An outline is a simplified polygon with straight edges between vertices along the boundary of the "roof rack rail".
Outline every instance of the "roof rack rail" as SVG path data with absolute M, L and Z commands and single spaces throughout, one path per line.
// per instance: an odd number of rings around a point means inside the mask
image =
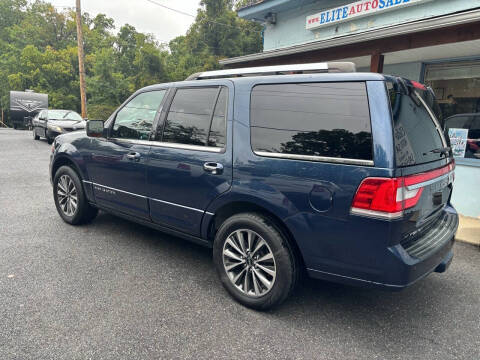
M 200 80 L 224 78 L 257 76 L 278 75 L 303 74 L 318 73 L 336 73 L 355 72 L 356 70 L 355 64 L 351 62 L 325 62 L 323 63 L 316 63 L 298 64 L 284 65 L 268 66 L 244 68 L 229 69 L 196 73 L 189 76 L 186 80 Z

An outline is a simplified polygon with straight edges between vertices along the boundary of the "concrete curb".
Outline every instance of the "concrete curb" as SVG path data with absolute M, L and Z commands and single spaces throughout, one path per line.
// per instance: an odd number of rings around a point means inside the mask
M 464 216 L 460 215 L 459 218 L 459 227 L 456 236 L 456 240 L 459 241 L 475 245 L 480 247 L 480 219 L 469 217 Z

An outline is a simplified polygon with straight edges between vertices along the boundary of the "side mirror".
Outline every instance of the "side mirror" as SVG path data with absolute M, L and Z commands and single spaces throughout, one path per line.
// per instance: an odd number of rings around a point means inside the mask
M 101 120 L 88 120 L 86 126 L 86 130 L 87 136 L 92 137 L 103 137 L 104 133 L 104 122 Z

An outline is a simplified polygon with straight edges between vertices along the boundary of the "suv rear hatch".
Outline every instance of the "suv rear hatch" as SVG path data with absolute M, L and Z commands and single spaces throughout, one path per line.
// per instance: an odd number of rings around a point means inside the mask
M 454 160 L 439 121 L 441 115 L 433 92 L 422 84 L 396 77 L 387 77 L 387 87 L 390 99 L 393 121 L 396 164 L 403 182 L 404 189 L 402 196 L 404 200 L 403 217 L 404 221 L 398 223 L 399 228 L 397 232 L 400 236 L 399 242 L 411 256 L 421 258 L 427 255 L 443 242 L 450 240 L 458 225 L 458 218 L 453 209 L 449 206 L 454 178 Z

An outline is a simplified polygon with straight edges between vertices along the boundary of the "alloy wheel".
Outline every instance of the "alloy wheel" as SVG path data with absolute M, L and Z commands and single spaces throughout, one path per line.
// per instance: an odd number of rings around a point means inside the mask
M 77 190 L 75 184 L 71 178 L 67 175 L 62 175 L 59 179 L 57 185 L 57 192 L 58 202 L 61 209 L 64 214 L 68 216 L 73 216 L 77 210 L 78 204 L 78 195 Z
M 244 294 L 253 297 L 259 297 L 268 293 L 272 288 L 274 284 L 276 276 L 276 265 L 274 256 L 272 251 L 265 240 L 258 234 L 251 230 L 245 229 L 241 229 L 235 231 L 229 235 L 224 243 L 223 250 L 223 262 L 224 268 L 232 284 Z

